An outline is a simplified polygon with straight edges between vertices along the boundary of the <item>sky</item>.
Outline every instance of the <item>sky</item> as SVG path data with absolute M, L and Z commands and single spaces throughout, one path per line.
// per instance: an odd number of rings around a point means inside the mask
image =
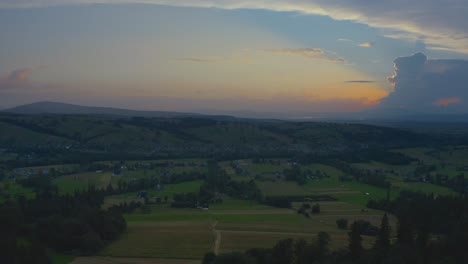
M 207 113 L 286 113 L 292 115 L 322 112 L 349 112 L 394 109 L 412 112 L 431 113 L 468 113 L 468 15 L 468 2 L 464 0 L 405 0 L 383 1 L 353 0 L 217 0 L 0 0 L 0 109 L 40 101 L 55 101 L 86 105 L 115 107 L 145 110 L 185 111 Z

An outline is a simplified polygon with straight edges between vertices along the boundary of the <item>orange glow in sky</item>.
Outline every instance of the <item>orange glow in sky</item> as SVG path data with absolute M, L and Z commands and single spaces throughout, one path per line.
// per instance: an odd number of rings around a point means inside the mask
M 461 102 L 462 100 L 459 98 L 443 98 L 445 99 L 441 99 L 435 102 L 435 105 L 440 106 L 447 106 L 453 104 L 457 104 Z

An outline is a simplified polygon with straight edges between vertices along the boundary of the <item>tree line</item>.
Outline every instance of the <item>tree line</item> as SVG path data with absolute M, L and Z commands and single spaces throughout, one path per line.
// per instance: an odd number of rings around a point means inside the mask
M 0 241 L 0 263 L 12 264 L 29 263 L 52 263 L 48 254 L 50 249 L 59 252 L 73 254 L 95 254 L 110 242 L 116 240 L 126 229 L 126 222 L 120 210 L 102 210 L 101 206 L 107 194 L 106 190 L 97 189 L 91 186 L 86 191 L 76 192 L 72 195 L 60 195 L 56 187 L 51 184 L 43 186 L 41 182 L 36 188 L 36 199 L 28 199 L 21 197 L 15 200 L 9 200 L 0 205 L 0 233 L 2 237 Z

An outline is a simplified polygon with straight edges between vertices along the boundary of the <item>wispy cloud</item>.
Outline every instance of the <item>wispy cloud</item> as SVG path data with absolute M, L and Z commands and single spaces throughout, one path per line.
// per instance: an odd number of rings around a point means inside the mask
M 423 40 L 425 44 L 430 44 L 446 46 L 448 50 L 468 54 L 468 30 L 466 26 L 468 22 L 468 2 L 464 0 L 441 1 L 437 0 L 416 0 L 412 1 L 404 0 L 382 1 L 354 0 L 339 0 L 335 1 L 323 0 L 263 0 L 259 1 L 245 0 L 41 0 L 0 0 L 0 8 L 17 8 L 40 7 L 63 5 L 92 4 L 111 4 L 134 3 L 155 4 L 172 6 L 229 9 L 262 9 L 281 12 L 295 12 L 306 14 L 327 16 L 337 20 L 351 21 L 368 25 L 375 28 L 382 29 L 382 35 L 389 34 L 399 38 L 418 38 Z
M 359 47 L 368 48 L 374 47 L 375 43 L 376 42 L 364 42 L 366 43 L 361 43 L 358 45 Z
M 443 98 L 445 99 L 440 99 L 433 103 L 436 105 L 439 106 L 448 106 L 453 104 L 457 104 L 462 102 L 461 98 Z
M 225 61 L 228 59 L 224 58 L 207 58 L 189 57 L 186 57 L 182 58 L 175 59 L 178 61 L 188 62 L 199 63 L 213 63 Z
M 337 41 L 344 42 L 353 42 L 353 40 L 345 38 L 340 38 L 338 39 L 337 40 Z
M 263 0 L 259 1 L 245 0 L 40 0 L 0 0 L 0 8 L 22 8 L 43 7 L 65 5 L 92 4 L 112 4 L 135 3 L 188 7 L 232 9 L 262 9 L 281 12 L 295 12 L 306 14 L 327 16 L 337 20 L 351 21 L 368 25 L 375 28 L 382 29 L 382 35 L 397 38 L 422 40 L 426 44 L 446 47 L 449 51 L 468 54 L 468 15 L 468 2 L 464 0 L 441 1 L 437 0 L 415 0 L 411 1 L 405 0 L 381 1 L 357 0 L 338 0 L 334 1 L 324 0 Z
M 20 88 L 27 86 L 30 84 L 30 76 L 32 75 L 33 69 L 31 68 L 21 68 L 23 69 L 18 69 L 14 70 L 5 76 L 4 77 L 0 77 L 0 90 L 7 90 L 11 89 Z
M 319 48 L 300 48 L 294 49 L 286 48 L 284 49 L 273 49 L 267 50 L 265 51 L 270 52 L 276 54 L 299 56 L 312 60 L 322 60 L 340 63 L 346 63 L 346 60 L 337 56 L 333 53 Z
M 351 80 L 349 81 L 344 82 L 346 83 L 376 83 L 375 81 L 369 80 Z

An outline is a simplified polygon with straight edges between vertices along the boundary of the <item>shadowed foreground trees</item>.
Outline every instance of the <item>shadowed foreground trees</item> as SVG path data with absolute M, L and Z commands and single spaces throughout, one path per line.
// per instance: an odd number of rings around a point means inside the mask
M 0 263 L 5 264 L 40 263 L 51 263 L 47 253 L 49 249 L 64 253 L 83 254 L 95 254 L 110 242 L 118 238 L 126 228 L 126 223 L 119 210 L 104 210 L 100 209 L 106 194 L 106 190 L 98 190 L 92 187 L 83 192 L 63 196 L 59 195 L 56 188 L 49 186 L 42 191 L 38 192 L 35 199 L 31 200 L 20 198 L 16 201 L 8 201 L 0 205 L 0 233 L 2 237 L 0 241 Z

